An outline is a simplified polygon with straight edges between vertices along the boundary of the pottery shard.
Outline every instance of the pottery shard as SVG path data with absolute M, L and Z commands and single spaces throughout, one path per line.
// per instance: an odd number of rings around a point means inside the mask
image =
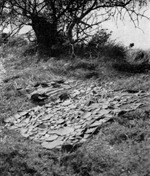
M 6 118 L 5 121 L 4 119 L 5 123 L 9 123 L 12 122 L 13 123 L 15 119 L 14 117 L 8 117 L 10 118 Z
M 84 119 L 88 119 L 91 115 L 93 113 L 89 112 L 85 112 L 87 113 L 83 113 L 85 114 L 81 117 Z
M 53 141 L 57 139 L 58 137 L 58 135 L 54 134 L 50 136 L 45 139 L 47 141 Z
M 29 137 L 29 134 L 27 133 L 27 129 L 22 128 L 20 131 L 21 135 L 24 137 Z
M 70 133 L 74 132 L 74 129 L 71 127 L 64 127 L 66 128 L 61 128 L 57 130 L 50 131 L 49 134 L 56 134 L 61 136 L 70 134 Z
M 71 101 L 69 100 L 67 100 L 62 103 L 63 106 L 67 106 L 71 104 Z
M 57 124 L 61 124 L 65 123 L 65 120 L 61 119 L 60 118 L 57 122 Z
M 42 116 L 42 120 L 47 120 L 51 119 L 52 116 L 49 114 L 47 115 L 43 117 Z
M 44 142 L 40 145 L 43 145 L 41 146 L 47 149 L 52 149 L 57 147 L 63 144 L 63 142 L 59 137 L 58 139 L 52 142 Z
M 97 127 L 93 127 L 95 128 L 91 128 L 87 129 L 88 130 L 84 133 L 87 134 L 93 134 L 97 129 Z

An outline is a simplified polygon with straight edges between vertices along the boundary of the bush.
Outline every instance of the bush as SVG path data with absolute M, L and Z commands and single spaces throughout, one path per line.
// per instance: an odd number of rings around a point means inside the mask
M 120 44 L 116 44 L 113 42 L 112 42 L 108 44 L 104 47 L 103 46 L 102 53 L 105 57 L 106 55 L 108 59 L 109 57 L 109 60 L 116 61 L 114 62 L 118 61 L 117 62 L 125 61 L 126 59 L 126 52 L 127 52 L 125 47 L 124 46 Z
M 16 36 L 18 37 L 11 37 L 8 42 L 7 45 L 9 47 L 21 47 L 27 45 L 27 39 L 26 41 L 23 37 L 19 36 Z
M 107 29 L 102 29 L 98 31 L 97 30 L 96 34 L 93 35 L 91 39 L 88 43 L 86 48 L 88 53 L 91 55 L 89 56 L 92 56 L 97 57 L 102 50 L 103 52 L 103 49 L 107 43 L 108 43 L 112 32 L 109 32 L 108 34 Z
M 113 64 L 114 68 L 118 70 L 119 71 L 121 71 L 133 73 L 144 73 L 148 71 L 149 70 L 150 70 L 149 56 L 147 52 L 142 50 L 131 50 L 127 52 L 126 57 L 122 62 L 116 62 Z

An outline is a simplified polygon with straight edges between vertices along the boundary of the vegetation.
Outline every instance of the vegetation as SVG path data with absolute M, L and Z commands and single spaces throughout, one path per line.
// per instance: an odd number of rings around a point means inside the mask
M 111 33 L 104 29 L 97 30 L 97 25 L 117 15 L 123 19 L 125 13 L 127 12 L 132 21 L 136 23 L 133 18 L 133 14 L 138 16 L 145 16 L 136 10 L 136 4 L 141 8 L 146 4 L 146 0 L 139 1 L 129 0 L 120 1 L 76 0 L 71 1 L 69 0 L 26 0 L 2 0 L 0 4 L 1 17 L 0 20 L 4 30 L 11 23 L 11 31 L 9 40 L 7 42 L 7 36 L 1 36 L 3 46 L 0 47 L 2 61 L 6 70 L 6 74 L 0 87 L 0 175 L 5 176 L 145 176 L 150 175 L 150 159 L 149 155 L 150 151 L 150 134 L 149 107 L 141 107 L 129 113 L 124 113 L 103 125 L 98 134 L 71 153 L 61 150 L 45 150 L 36 142 L 23 138 L 20 134 L 13 130 L 9 130 L 4 127 L 4 120 L 18 112 L 23 111 L 35 106 L 26 95 L 32 92 L 35 85 L 39 82 L 48 82 L 55 78 L 71 78 L 75 80 L 81 79 L 85 82 L 95 82 L 105 88 L 122 91 L 124 90 L 141 91 L 146 92 L 150 90 L 149 69 L 150 69 L 149 58 L 150 56 L 149 51 L 133 50 L 129 50 L 120 44 L 110 40 Z M 31 25 L 37 40 L 28 41 L 21 36 L 15 34 L 25 25 Z M 95 29 L 94 35 L 90 35 L 91 30 Z M 94 20 L 96 17 L 100 17 L 100 21 Z M 73 60 L 71 54 L 75 57 Z M 103 13 L 105 18 L 102 19 Z
M 41 52 L 49 50 L 49 54 L 52 55 L 53 48 L 66 44 L 73 46 L 76 42 L 86 41 L 90 35 L 90 32 L 96 28 L 99 24 L 112 18 L 119 17 L 122 19 L 124 18 L 124 14 L 127 14 L 136 26 L 136 23 L 140 17 L 144 17 L 143 13 L 137 10 L 137 5 L 140 10 L 143 6 L 147 5 L 147 0 L 142 0 L 138 1 L 132 0 L 126 0 L 124 1 L 120 0 L 112 1 L 84 0 L 80 1 L 76 0 L 71 1 L 69 0 L 51 0 L 53 1 L 45 0 L 27 0 L 12 0 L 10 1 L 6 0 L 2 0 L 0 9 L 1 17 L 0 21 L 3 28 L 2 30 L 8 27 L 11 27 L 11 33 L 13 34 L 18 32 L 25 25 L 30 25 L 35 34 L 39 48 Z M 137 17 L 134 21 L 133 15 Z
M 2 176 L 46 176 L 50 175 L 55 176 L 103 176 L 123 176 L 127 175 L 132 176 L 145 176 L 150 174 L 149 161 L 149 131 L 149 110 L 146 111 L 142 108 L 121 115 L 113 121 L 106 124 L 101 128 L 100 132 L 71 154 L 64 151 L 55 150 L 49 151 L 44 149 L 37 143 L 21 137 L 19 133 L 4 128 L 4 119 L 16 113 L 30 108 L 34 106 L 26 97 L 26 93 L 31 92 L 34 85 L 38 82 L 44 81 L 48 82 L 52 79 L 60 77 L 64 77 L 76 79 L 81 79 L 84 81 L 90 81 L 98 81 L 102 87 L 107 87 L 111 86 L 114 90 L 121 90 L 125 89 L 149 91 L 149 85 L 150 81 L 148 72 L 140 73 L 133 73 L 132 66 L 126 71 L 122 69 L 125 63 L 134 66 L 127 60 L 133 60 L 133 54 L 127 52 L 125 47 L 109 40 L 110 34 L 103 30 L 102 33 L 97 33 L 85 46 L 81 53 L 81 45 L 76 45 L 76 59 L 73 60 L 65 53 L 56 58 L 48 57 L 39 58 L 36 54 L 37 50 L 31 48 L 36 48 L 36 44 L 28 44 L 22 39 L 15 38 L 11 40 L 1 48 L 4 59 L 4 65 L 7 71 L 7 74 L 0 88 L 1 92 L 0 97 L 0 112 L 1 116 L 0 121 L 0 172 Z M 104 42 L 97 47 L 98 42 L 104 39 Z M 116 71 L 115 64 L 119 64 Z M 90 47 L 92 48 L 90 53 L 88 53 Z

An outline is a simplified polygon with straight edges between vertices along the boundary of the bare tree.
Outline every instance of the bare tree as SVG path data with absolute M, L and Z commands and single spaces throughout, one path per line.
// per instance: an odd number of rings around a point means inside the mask
M 0 22 L 1 26 L 4 28 L 11 26 L 12 32 L 15 33 L 19 31 L 24 25 L 30 25 L 34 31 L 40 48 L 43 46 L 50 49 L 59 42 L 65 42 L 60 40 L 61 36 L 64 35 L 68 43 L 72 45 L 77 42 L 84 40 L 90 35 L 91 31 L 95 29 L 99 24 L 112 18 L 119 18 L 124 19 L 125 16 L 128 15 L 135 25 L 138 25 L 139 17 L 145 17 L 144 12 L 139 11 L 143 6 L 147 5 L 148 1 L 146 0 L 1 0 L 0 5 L 1 5 L 0 10 L 1 15 Z

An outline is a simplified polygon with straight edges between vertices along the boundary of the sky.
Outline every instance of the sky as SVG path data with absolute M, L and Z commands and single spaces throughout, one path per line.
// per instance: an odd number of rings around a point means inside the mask
M 109 29 L 111 31 L 113 31 L 112 36 L 113 39 L 116 39 L 116 41 L 121 43 L 125 45 L 125 46 L 129 46 L 130 43 L 134 43 L 135 44 L 135 48 L 148 49 L 150 49 L 150 22 L 148 19 L 144 18 L 140 19 L 138 28 L 135 28 L 134 24 L 133 23 L 129 18 L 126 18 L 125 21 L 118 20 L 117 25 L 116 22 L 114 20 L 103 23 L 102 27 Z M 150 18 L 150 6 L 148 10 L 145 14 L 146 16 Z
M 126 17 L 124 21 L 120 20 L 117 21 L 117 23 L 113 20 L 105 22 L 102 25 L 103 28 L 107 28 L 108 30 L 113 32 L 112 35 L 112 39 L 114 39 L 118 42 L 124 44 L 125 46 L 129 46 L 130 43 L 134 43 L 135 44 L 134 47 L 137 48 L 146 49 L 150 49 L 150 22 L 148 19 L 144 18 L 140 19 L 138 28 L 135 28 L 134 24 L 130 20 L 130 19 Z M 148 10 L 146 11 L 145 15 L 150 18 L 150 6 L 145 8 Z M 30 29 L 27 27 L 26 27 L 21 30 L 21 33 L 28 32 L 26 31 Z M 145 10 L 144 8 L 143 10 Z

